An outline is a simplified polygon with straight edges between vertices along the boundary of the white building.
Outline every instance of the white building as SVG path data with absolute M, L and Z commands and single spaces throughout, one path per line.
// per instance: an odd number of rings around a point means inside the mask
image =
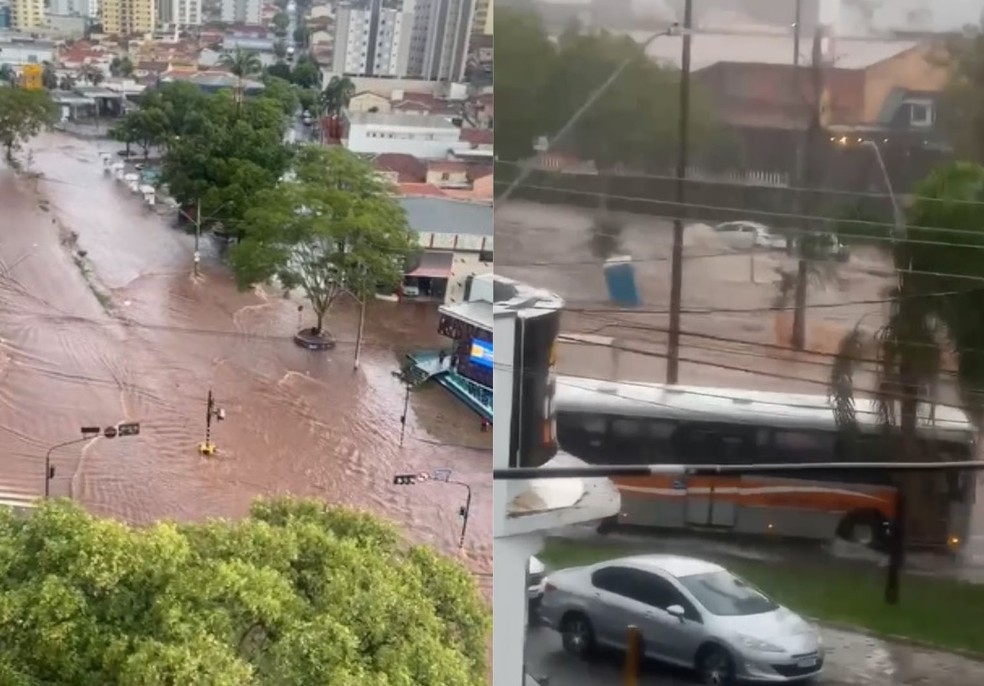
M 333 62 L 333 69 L 335 73 L 357 76 L 377 76 L 403 78 L 407 73 L 416 0 L 401 0 L 392 7 L 383 7 L 383 0 L 371 0 L 365 9 L 343 8 L 338 10 L 335 27 Z
M 463 81 L 470 47 L 471 32 L 476 0 L 417 0 L 415 9 L 408 68 L 410 76 L 429 80 L 450 81 Z
M 582 461 L 557 450 L 553 401 L 555 382 L 556 344 L 563 301 L 559 296 L 495 275 L 476 277 L 471 285 L 471 298 L 480 299 L 479 289 L 488 289 L 488 299 L 493 300 L 494 382 L 496 397 L 493 469 L 529 467 L 547 470 L 553 467 L 584 466 Z M 540 551 L 545 534 L 556 528 L 602 520 L 620 512 L 620 495 L 610 479 L 565 479 L 499 480 L 494 483 L 493 500 L 494 565 L 493 570 L 493 686 L 515 686 L 525 683 L 523 672 L 527 606 L 526 572 L 530 556 Z M 521 403 L 513 404 L 514 388 L 519 383 Z
M 11 28 L 24 31 L 45 26 L 46 7 L 44 0 L 13 0 L 10 4 L 11 14 Z
M 447 117 L 426 115 L 359 112 L 354 113 L 346 112 L 343 145 L 352 152 L 377 154 L 386 153 L 399 153 L 411 155 L 419 159 L 445 159 L 453 149 L 459 146 L 460 130 Z
M 52 41 L 37 39 L 27 36 L 3 33 L 0 37 L 0 65 L 6 65 L 18 72 L 27 64 L 40 64 L 55 61 L 55 45 Z
M 202 0 L 160 0 L 158 7 L 158 20 L 159 26 L 180 27 L 199 26 L 203 23 L 202 6 Z
M 262 4 L 261 0 L 222 0 L 221 11 L 221 21 L 225 23 L 238 23 L 252 25 L 261 25 Z
M 90 0 L 50 0 L 48 7 L 48 13 L 52 15 L 67 16 L 75 16 L 90 17 Z

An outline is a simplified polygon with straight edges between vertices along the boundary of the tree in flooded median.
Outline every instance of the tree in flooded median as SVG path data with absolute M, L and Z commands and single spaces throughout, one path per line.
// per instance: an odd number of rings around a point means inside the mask
M 255 502 L 248 519 L 182 525 L 166 522 L 139 528 L 93 516 L 69 501 L 49 501 L 25 518 L 0 510 L 0 647 L 0 682 L 7 684 L 92 685 L 137 684 L 210 684 L 214 686 L 279 686 L 285 684 L 433 684 L 471 686 L 483 681 L 485 645 L 490 619 L 470 574 L 463 566 L 424 547 L 406 545 L 394 526 L 370 516 L 312 501 L 281 499 Z
M 416 249 L 416 237 L 409 227 L 403 209 L 392 195 L 391 190 L 370 165 L 340 146 L 327 148 L 305 147 L 298 152 L 292 169 L 277 187 L 258 193 L 252 208 L 245 216 L 243 239 L 232 250 L 232 264 L 241 288 L 274 279 L 287 290 L 301 289 L 318 318 L 311 334 L 324 335 L 324 321 L 335 301 L 347 291 L 361 298 L 368 296 L 379 286 L 396 286 L 401 278 L 404 261 Z
M 145 158 L 149 156 L 150 148 L 164 144 L 169 139 L 169 121 L 163 110 L 155 108 L 137 110 L 127 113 L 111 131 L 111 136 L 116 140 L 126 144 L 126 152 L 129 156 L 131 143 L 141 146 Z
M 22 144 L 35 136 L 44 129 L 54 125 L 58 119 L 59 109 L 46 90 L 31 90 L 13 87 L 2 87 L 0 91 L 0 144 L 3 148 L 5 158 L 8 164 L 16 165 L 15 153 L 19 150 Z

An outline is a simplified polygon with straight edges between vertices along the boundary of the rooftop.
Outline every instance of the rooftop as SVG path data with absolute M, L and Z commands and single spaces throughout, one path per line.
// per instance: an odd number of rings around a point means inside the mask
M 487 204 L 478 204 L 442 198 L 420 197 L 403 197 L 398 200 L 405 210 L 410 227 L 418 233 L 428 232 L 450 234 L 463 234 L 481 236 L 493 236 L 493 209 Z
M 794 41 L 792 35 L 745 35 L 699 33 L 691 37 L 691 68 L 695 72 L 721 62 L 756 64 L 789 64 L 792 60 Z M 842 69 L 865 69 L 920 45 L 917 41 L 837 38 L 833 43 L 833 66 Z M 650 57 L 679 67 L 682 51 L 682 36 L 663 36 L 651 42 L 646 51 Z M 811 40 L 802 40 L 800 48 L 802 63 L 808 64 L 811 58 Z M 652 34 L 637 32 L 628 32 L 629 37 L 640 42 L 647 40 Z
M 358 112 L 354 113 L 348 113 L 347 117 L 351 125 L 369 126 L 394 126 L 412 128 L 424 128 L 454 130 L 458 129 L 447 117 L 436 115 L 429 115 L 390 113 Z
M 426 163 L 412 155 L 397 153 L 383 153 L 373 156 L 371 160 L 376 169 L 382 171 L 394 172 L 398 174 L 398 182 L 403 183 L 422 183 L 425 179 L 427 167 Z

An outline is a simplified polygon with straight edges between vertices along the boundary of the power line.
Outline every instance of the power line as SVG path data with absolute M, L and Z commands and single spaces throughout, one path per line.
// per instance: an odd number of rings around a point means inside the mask
M 895 229 L 895 224 L 890 222 L 844 217 L 832 217 L 768 210 L 712 205 L 688 202 L 682 203 L 672 200 L 654 199 L 612 194 L 599 191 L 590 191 L 547 186 L 539 186 L 527 185 L 526 188 L 551 192 L 565 195 L 624 200 L 642 204 L 675 206 L 690 209 L 700 209 L 742 215 L 750 214 L 790 219 L 863 225 L 886 229 Z M 972 245 L 963 245 L 937 241 L 928 241 L 917 239 L 887 236 L 882 237 L 856 233 L 838 232 L 838 236 L 859 238 L 866 240 L 882 240 L 953 247 L 962 247 L 983 248 L 984 244 Z M 928 231 L 961 235 L 984 236 L 981 232 L 972 230 L 907 224 L 906 231 Z M 678 218 L 674 215 L 664 216 L 647 213 L 643 216 L 674 220 Z M 792 231 L 810 233 L 797 227 L 790 227 Z
M 751 188 L 758 189 L 829 195 L 839 195 L 851 197 L 892 200 L 893 194 L 881 192 L 844 190 L 827 187 L 775 186 L 717 179 L 688 177 L 683 180 L 687 183 L 742 188 L 747 189 Z M 902 197 L 907 197 L 916 202 L 935 202 L 976 206 L 984 204 L 984 200 L 940 198 L 902 193 Z M 627 183 L 635 179 L 646 179 L 673 182 L 677 181 L 677 176 L 641 173 L 615 175 L 614 178 Z M 521 162 L 498 159 L 496 165 L 520 168 L 528 166 Z M 547 169 L 534 169 L 544 174 L 557 173 Z M 602 178 L 599 174 L 596 178 Z

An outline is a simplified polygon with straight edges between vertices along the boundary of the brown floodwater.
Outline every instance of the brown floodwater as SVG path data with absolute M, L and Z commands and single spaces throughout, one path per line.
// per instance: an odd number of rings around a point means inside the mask
M 339 340 L 333 352 L 313 353 L 297 348 L 289 338 L 306 312 L 298 312 L 298 302 L 273 291 L 238 292 L 221 260 L 221 246 L 205 241 L 201 279 L 192 277 L 193 237 L 174 227 L 173 213 L 154 212 L 103 171 L 99 153 L 116 149 L 110 144 L 49 133 L 32 143 L 29 169 L 42 175 L 38 180 L 0 168 L 0 455 L 0 491 L 40 496 L 44 487 L 44 454 L 52 445 L 75 438 L 81 426 L 140 421 L 139 437 L 95 440 L 55 451 L 52 495 L 72 495 L 93 512 L 139 523 L 165 518 L 241 517 L 256 496 L 289 493 L 367 509 L 402 523 L 413 538 L 462 555 L 485 580 L 491 568 L 491 434 L 480 433 L 480 421 L 438 388 L 412 393 L 405 446 L 399 444 L 405 390 L 394 374 L 406 349 L 438 345 L 435 307 L 423 304 L 370 302 L 360 370 L 352 369 L 359 308 L 354 302 L 339 302 L 327 325 Z M 465 550 L 456 550 L 465 489 L 450 485 L 392 486 L 393 473 L 426 471 L 447 467 L 474 492 Z M 228 418 L 212 427 L 218 456 L 201 458 L 196 447 L 204 439 L 205 399 L 210 387 Z

